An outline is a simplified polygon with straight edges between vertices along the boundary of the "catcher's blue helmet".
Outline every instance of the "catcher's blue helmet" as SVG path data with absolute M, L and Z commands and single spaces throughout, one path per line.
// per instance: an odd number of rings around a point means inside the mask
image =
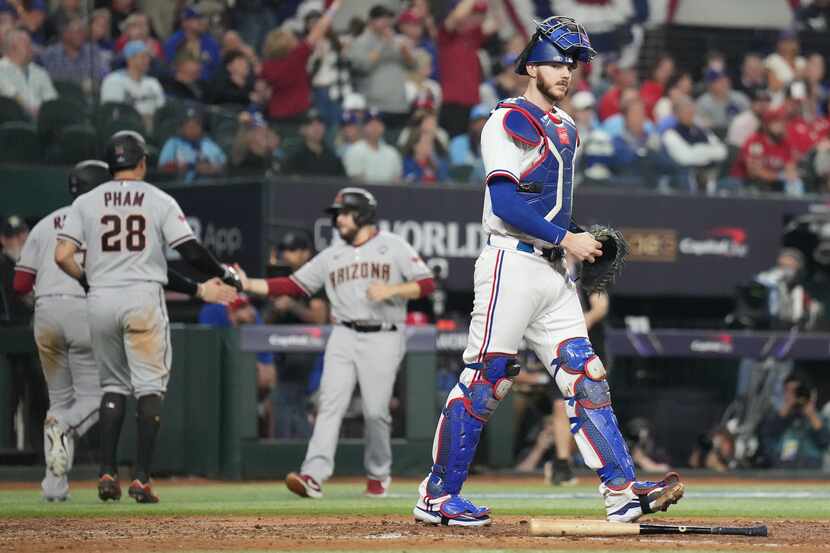
M 590 41 L 584 27 L 571 18 L 562 16 L 552 16 L 540 22 L 536 20 L 536 31 L 517 61 L 516 72 L 521 75 L 527 75 L 526 65 L 533 63 L 560 63 L 569 65 L 578 62 L 587 63 L 598 54 L 591 46 Z

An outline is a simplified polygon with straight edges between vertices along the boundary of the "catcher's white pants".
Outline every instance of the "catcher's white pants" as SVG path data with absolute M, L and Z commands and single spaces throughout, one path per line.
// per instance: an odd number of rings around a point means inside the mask
M 576 285 L 568 275 L 564 261 L 550 262 L 541 257 L 513 249 L 485 246 L 476 262 L 474 277 L 474 304 L 466 349 L 463 355 L 465 364 L 481 362 L 486 356 L 496 354 L 516 355 L 523 337 L 550 373 L 557 345 L 568 338 L 587 337 L 587 331 Z

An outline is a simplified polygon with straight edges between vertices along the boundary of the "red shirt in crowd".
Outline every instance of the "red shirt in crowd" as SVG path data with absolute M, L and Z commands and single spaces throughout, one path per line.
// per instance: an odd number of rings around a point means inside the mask
M 268 83 L 272 90 L 267 110 L 270 119 L 286 119 L 301 115 L 311 108 L 311 89 L 310 80 L 306 69 L 308 60 L 312 53 L 312 47 L 302 39 L 299 44 L 285 56 L 277 59 L 272 58 L 262 61 L 261 76 Z
M 641 84 L 640 93 L 640 97 L 645 106 L 646 113 L 649 119 L 653 120 L 653 111 L 656 104 L 663 95 L 664 91 L 664 86 L 657 81 L 649 80 Z
M 827 118 L 819 118 L 809 122 L 800 117 L 791 119 L 787 127 L 787 137 L 800 157 L 805 155 L 811 151 L 821 139 L 830 135 L 830 120 Z
M 451 103 L 467 106 L 473 106 L 479 103 L 479 85 L 482 80 L 479 58 L 477 52 L 486 38 L 480 26 L 466 30 L 447 31 L 443 26 L 439 29 L 437 42 L 438 52 L 439 70 L 444 104 Z
M 600 122 L 620 112 L 620 103 L 621 89 L 616 86 L 612 86 L 602 97 L 598 105 L 597 111 Z
M 750 136 L 742 147 L 734 164 L 731 171 L 731 176 L 742 179 L 749 179 L 748 164 L 749 160 L 761 162 L 764 168 L 777 174 L 784 170 L 785 166 L 796 158 L 793 146 L 785 136 L 778 142 L 774 142 L 768 134 L 758 131 Z

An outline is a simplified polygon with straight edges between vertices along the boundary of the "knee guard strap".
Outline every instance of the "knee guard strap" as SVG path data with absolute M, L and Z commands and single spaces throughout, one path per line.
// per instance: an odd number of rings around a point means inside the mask
M 596 471 L 604 484 L 611 486 L 620 486 L 635 479 L 634 465 L 612 408 L 609 388 L 604 367 L 587 338 L 574 338 L 562 342 L 557 349 L 557 356 L 553 364 L 559 374 L 556 381 L 566 398 L 566 407 L 574 436 L 583 458 L 588 466 Z
M 468 365 L 458 382 L 457 388 L 461 393 L 455 398 L 452 392 L 443 412 L 443 419 L 438 430 L 438 441 L 435 458 L 427 488 L 428 495 L 433 498 L 458 494 L 468 474 L 469 467 L 474 457 L 483 427 L 500 402 L 509 391 L 512 385 L 512 378 L 518 373 L 520 368 L 514 357 L 495 357 L 484 362 Z

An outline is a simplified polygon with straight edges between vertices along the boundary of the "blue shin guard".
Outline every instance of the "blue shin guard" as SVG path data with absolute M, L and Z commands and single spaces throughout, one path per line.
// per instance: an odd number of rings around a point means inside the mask
M 574 338 L 562 342 L 557 349 L 557 357 L 554 361 L 556 372 L 555 378 L 567 400 L 566 407 L 574 436 L 582 456 L 588 466 L 596 471 L 603 483 L 609 486 L 622 486 L 635 480 L 635 468 L 611 405 L 610 393 L 604 368 L 587 338 Z
M 512 378 L 519 373 L 519 366 L 514 357 L 494 357 L 483 362 L 468 365 L 462 373 L 457 386 L 451 391 L 437 430 L 434 451 L 434 463 L 428 477 L 421 485 L 420 498 L 415 510 L 416 517 L 426 522 L 447 521 L 460 524 L 487 516 L 490 509 L 476 506 L 459 495 L 468 474 L 469 467 L 473 459 L 485 424 L 512 386 Z M 425 520 L 431 516 L 437 520 Z

